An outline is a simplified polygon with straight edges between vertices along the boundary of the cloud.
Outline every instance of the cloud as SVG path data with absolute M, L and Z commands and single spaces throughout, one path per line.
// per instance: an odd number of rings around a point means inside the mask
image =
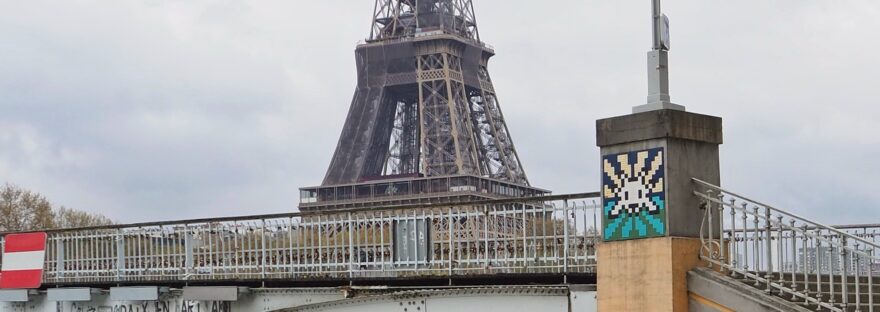
M 355 87 L 354 46 L 368 34 L 372 2 L 341 0 L 310 2 L 271 0 L 255 2 L 227 1 L 33 1 L 0 3 L 0 178 L 42 192 L 60 204 L 105 214 L 124 222 L 293 211 L 298 201 L 297 187 L 319 184 L 335 147 Z M 726 143 L 722 148 L 724 185 L 797 212 L 842 223 L 880 217 L 873 204 L 879 201 L 875 174 L 880 171 L 873 156 L 880 152 L 875 118 L 880 110 L 873 102 L 879 64 L 871 53 L 880 47 L 874 36 L 880 4 L 866 0 L 849 1 L 844 5 L 790 0 L 722 2 L 681 0 L 664 3 L 673 25 L 672 99 L 693 111 L 725 117 Z M 645 57 L 650 41 L 647 4 L 624 1 L 561 1 L 550 5 L 530 1 L 484 0 L 475 2 L 482 39 L 495 46 L 498 53 L 489 66 L 502 106 L 532 184 L 562 193 L 598 190 L 598 152 L 594 140 L 594 120 L 623 114 L 646 100 Z

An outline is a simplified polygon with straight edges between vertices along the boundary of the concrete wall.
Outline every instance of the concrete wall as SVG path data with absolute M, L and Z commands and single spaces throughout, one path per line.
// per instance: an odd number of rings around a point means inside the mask
M 58 302 L 49 300 L 45 291 L 30 296 L 30 301 L 20 303 L 0 302 L 0 312 L 12 311 L 21 312 L 30 311 L 47 312 L 220 312 L 243 311 L 395 311 L 408 312 L 441 311 L 530 312 L 534 311 L 561 312 L 597 312 L 595 286 L 563 286 L 511 286 L 452 288 L 448 287 L 404 290 L 383 288 L 352 290 L 338 288 L 292 289 L 254 289 L 240 295 L 236 302 L 212 301 L 192 301 L 184 300 L 183 290 L 174 290 L 162 294 L 158 301 L 111 301 L 106 291 L 96 291 L 88 302 Z
M 269 311 L 293 306 L 297 306 L 342 299 L 345 295 L 336 288 L 321 288 L 317 289 L 255 289 L 240 296 L 239 300 L 234 302 L 216 301 L 189 301 L 183 299 L 183 292 L 179 290 L 174 290 L 161 296 L 159 300 L 153 301 L 111 301 L 105 290 L 93 295 L 90 301 L 84 302 L 58 302 L 49 300 L 45 292 L 30 296 L 30 301 L 21 303 L 9 302 L 0 303 L 0 311 L 33 312 L 178 312 L 218 312 L 241 311 Z
M 532 312 L 536 311 L 559 312 L 597 312 L 595 289 L 574 286 L 569 289 L 561 287 L 524 286 L 526 287 L 506 287 L 455 289 L 443 289 L 398 293 L 387 295 L 341 300 L 284 310 L 283 312 L 364 312 L 377 311 L 422 312 L 426 311 L 437 312 L 477 311 L 484 312 Z
M 768 295 L 758 289 L 745 285 L 738 281 L 706 268 L 697 268 L 688 273 L 687 281 L 688 285 L 688 294 L 691 312 L 717 312 L 740 311 L 767 312 L 804 312 L 811 311 L 800 306 L 777 297 Z
M 598 254 L 598 294 L 600 311 L 653 311 L 684 312 L 688 310 L 687 283 L 686 285 L 687 272 L 692 268 L 701 264 L 699 257 L 700 243 L 699 239 L 663 237 L 657 238 L 616 242 L 606 242 L 599 245 Z

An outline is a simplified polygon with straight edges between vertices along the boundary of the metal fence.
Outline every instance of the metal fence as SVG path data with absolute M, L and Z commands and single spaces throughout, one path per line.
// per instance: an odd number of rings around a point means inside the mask
M 299 213 L 265 216 L 199 220 L 55 231 L 49 231 L 43 282 L 53 284 L 182 281 L 249 281 L 421 277 L 445 277 L 505 273 L 589 273 L 595 270 L 599 211 L 594 199 L 598 193 L 440 206 L 407 207 L 395 209 L 355 210 L 321 213 Z
M 695 179 L 695 195 L 703 199 L 704 218 L 701 233 L 703 245 L 701 256 L 721 272 L 754 284 L 769 293 L 776 294 L 823 310 L 838 311 L 874 311 L 875 288 L 874 284 L 880 258 L 878 254 L 878 225 L 827 226 L 753 200 L 705 182 Z

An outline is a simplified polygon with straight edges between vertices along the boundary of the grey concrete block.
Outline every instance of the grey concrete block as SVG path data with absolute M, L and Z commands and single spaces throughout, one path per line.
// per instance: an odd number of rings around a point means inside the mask
M 722 118 L 676 110 L 664 109 L 598 120 L 596 124 L 597 128 L 597 146 L 602 147 L 660 138 L 674 138 L 716 144 L 723 144 Z
M 156 301 L 159 297 L 159 287 L 155 286 L 145 286 L 143 287 L 112 287 L 110 290 L 110 301 Z
M 53 301 L 61 301 L 78 302 L 91 301 L 92 289 L 90 288 L 51 288 L 47 290 L 47 294 L 48 300 Z
M 4 290 L 0 290 L 0 302 L 28 302 L 28 294 L 29 294 L 28 290 L 22 289 L 6 289 Z
M 666 195 L 666 215 L 667 235 L 677 237 L 698 237 L 704 212 L 700 209 L 701 200 L 693 195 L 694 185 L 691 178 L 695 178 L 721 186 L 719 145 L 722 141 L 722 118 L 672 110 L 661 110 L 599 120 L 597 124 L 597 134 L 602 156 L 659 148 L 663 148 L 665 154 L 664 179 Z
M 229 286 L 231 287 L 221 286 L 215 287 L 185 287 L 183 290 L 183 296 L 184 300 L 193 301 L 238 301 L 239 287 Z

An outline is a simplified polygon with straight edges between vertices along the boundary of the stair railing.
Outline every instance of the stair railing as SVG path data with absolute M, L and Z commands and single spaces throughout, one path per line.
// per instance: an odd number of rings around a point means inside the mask
M 875 253 L 880 247 L 872 237 L 851 233 L 804 218 L 797 215 L 751 199 L 694 178 L 694 195 L 702 199 L 701 207 L 704 211 L 701 233 L 702 248 L 701 256 L 712 268 L 760 288 L 766 292 L 811 307 L 833 311 L 874 311 L 874 290 L 873 279 L 880 259 Z

